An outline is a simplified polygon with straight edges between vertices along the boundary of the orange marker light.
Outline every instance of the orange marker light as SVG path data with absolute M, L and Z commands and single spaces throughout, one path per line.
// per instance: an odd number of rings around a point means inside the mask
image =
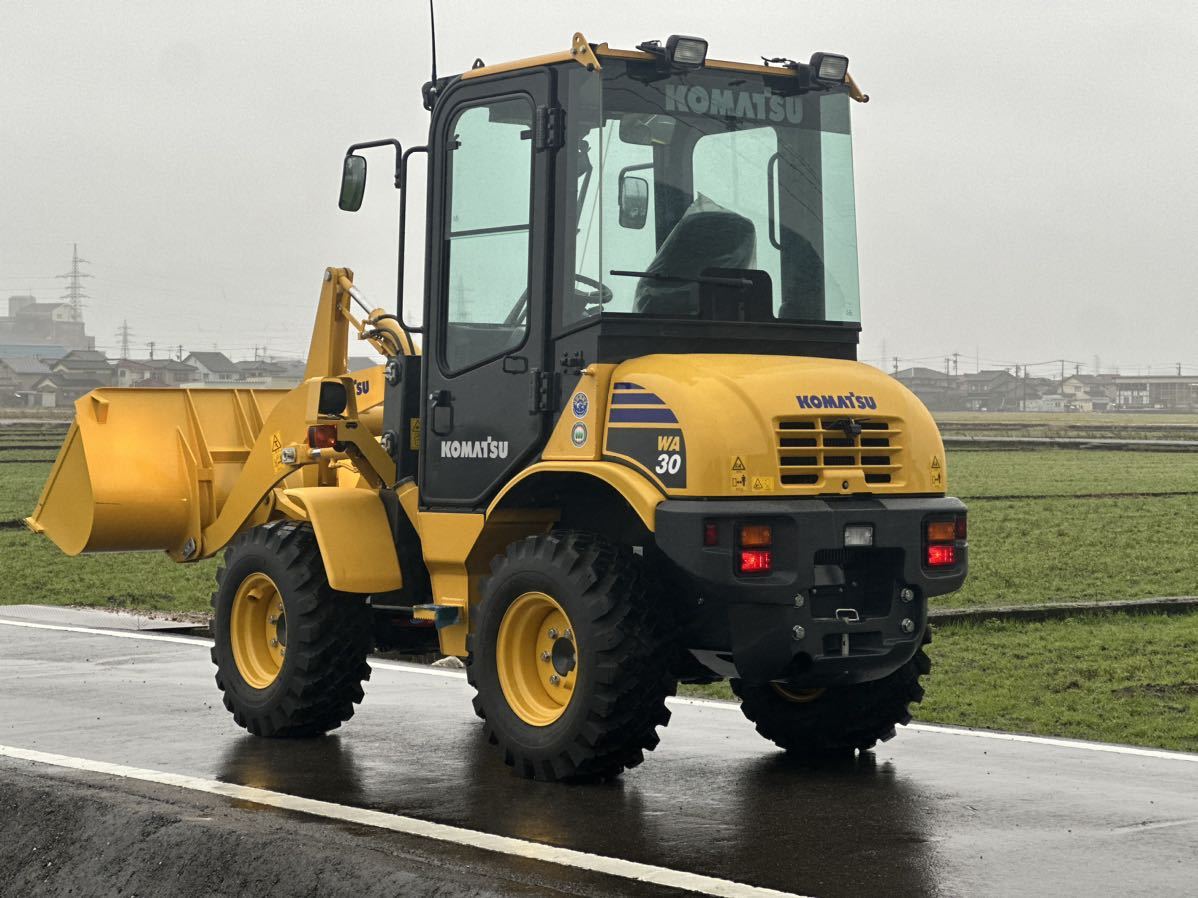
M 926 529 L 927 542 L 950 542 L 957 538 L 956 535 L 957 530 L 955 521 L 932 521 L 927 523 Z
M 321 425 L 308 427 L 308 443 L 311 448 L 318 449 L 333 448 L 337 437 L 337 429 L 336 425 Z
M 764 524 L 753 524 L 751 525 L 740 525 L 739 530 L 739 542 L 742 547 L 769 547 L 772 543 L 772 526 Z

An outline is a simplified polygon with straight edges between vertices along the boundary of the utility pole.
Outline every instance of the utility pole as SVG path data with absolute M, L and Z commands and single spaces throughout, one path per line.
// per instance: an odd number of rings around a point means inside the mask
M 176 360 L 182 362 L 183 358 L 183 348 L 182 344 L 179 344 L 176 349 Z
M 126 359 L 130 358 L 130 339 L 132 332 L 126 318 L 117 331 L 117 335 L 120 340 L 121 348 L 121 358 Z
M 60 298 L 67 300 L 70 308 L 73 321 L 82 321 L 82 314 L 83 300 L 89 298 L 83 289 L 80 279 L 93 276 L 80 270 L 80 264 L 91 264 L 86 260 L 78 257 L 77 244 L 73 244 L 73 255 L 71 271 L 57 276 L 68 280 L 67 292 Z
M 955 377 L 959 372 L 959 353 L 954 352 L 952 356 L 953 362 L 953 373 Z
M 1177 376 L 1180 377 L 1182 373 L 1181 370 L 1182 366 L 1181 363 L 1177 363 Z
M 893 360 L 893 374 L 897 377 L 899 370 L 899 357 L 894 355 Z
M 147 345 L 149 350 L 149 357 L 152 361 L 154 358 L 154 353 L 156 345 L 156 341 L 149 341 Z

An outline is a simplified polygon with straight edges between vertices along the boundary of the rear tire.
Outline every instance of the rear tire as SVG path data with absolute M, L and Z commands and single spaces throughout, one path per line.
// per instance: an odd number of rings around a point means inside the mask
M 931 661 L 921 647 L 912 659 L 887 677 L 867 683 L 802 692 L 788 690 L 776 684 L 752 684 L 734 679 L 729 683 L 741 702 L 741 710 L 748 719 L 756 724 L 757 732 L 796 757 L 814 761 L 847 756 L 855 750 L 865 751 L 895 736 L 895 726 L 910 723 L 909 704 L 920 702 L 925 694 L 919 679 L 931 671 Z M 924 645 L 931 641 L 930 631 L 924 635 Z
M 212 597 L 215 643 L 210 656 L 217 667 L 216 682 L 236 723 L 255 735 L 266 737 L 305 737 L 323 734 L 348 720 L 364 696 L 361 683 L 371 675 L 366 659 L 371 646 L 371 614 L 361 596 L 336 592 L 329 585 L 316 540 L 309 525 L 285 522 L 258 527 L 236 537 L 225 552 L 223 566 L 217 571 L 217 590 Z
M 677 687 L 669 674 L 670 644 L 655 597 L 648 589 L 641 559 L 625 548 L 590 534 L 568 531 L 518 540 L 492 562 L 492 574 L 485 583 L 466 674 L 478 693 L 473 702 L 490 742 L 500 748 L 506 763 L 522 776 L 542 780 L 611 778 L 640 763 L 659 741 L 656 729 L 670 720 L 665 700 Z

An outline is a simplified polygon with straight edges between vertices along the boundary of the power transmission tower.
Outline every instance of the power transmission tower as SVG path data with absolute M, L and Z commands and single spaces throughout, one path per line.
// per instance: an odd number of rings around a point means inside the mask
M 130 358 L 130 339 L 132 331 L 125 319 L 117 331 L 117 336 L 120 340 L 121 348 L 121 358 L 126 359 Z
M 156 341 L 149 341 L 147 344 L 149 351 L 149 357 L 152 361 L 154 358 L 154 353 L 156 345 Z
M 82 288 L 81 279 L 93 276 L 80 270 L 80 264 L 91 264 L 86 260 L 78 257 L 77 244 L 73 244 L 73 255 L 71 272 L 56 276 L 68 280 L 67 292 L 60 298 L 67 300 L 70 307 L 73 321 L 82 321 L 82 314 L 83 300 L 89 298 Z

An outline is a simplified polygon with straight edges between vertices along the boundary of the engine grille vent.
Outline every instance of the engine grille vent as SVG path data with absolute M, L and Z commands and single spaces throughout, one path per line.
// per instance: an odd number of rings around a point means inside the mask
M 835 479 L 847 469 L 860 470 L 867 485 L 888 485 L 901 481 L 901 420 L 890 418 L 858 419 L 828 416 L 816 418 L 781 418 L 776 425 L 776 434 L 780 481 L 783 486 L 822 486 L 827 478 Z

